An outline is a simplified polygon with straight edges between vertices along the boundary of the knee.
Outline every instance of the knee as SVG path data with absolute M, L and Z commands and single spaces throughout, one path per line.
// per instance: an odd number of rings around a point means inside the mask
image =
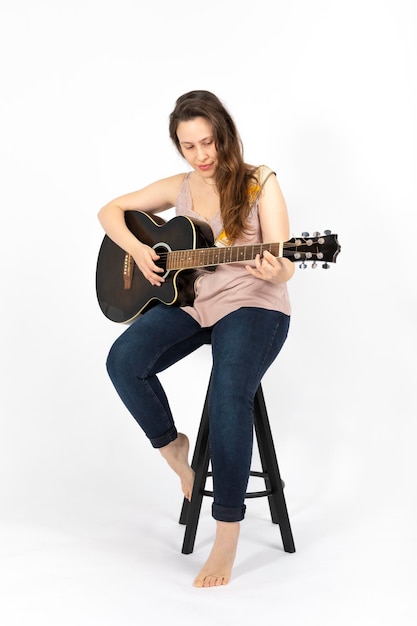
M 256 379 L 245 377 L 243 372 L 240 380 L 238 380 L 233 372 L 222 371 L 220 374 L 220 379 L 213 375 L 213 385 L 211 389 L 210 405 L 213 409 L 222 411 L 222 407 L 228 405 L 230 410 L 232 406 L 241 411 L 243 407 L 252 407 L 257 385 Z
M 108 354 L 106 361 L 106 369 L 109 377 L 113 380 L 119 376 L 119 374 L 126 370 L 126 365 L 127 355 L 122 343 L 118 340 L 117 340 L 112 346 Z

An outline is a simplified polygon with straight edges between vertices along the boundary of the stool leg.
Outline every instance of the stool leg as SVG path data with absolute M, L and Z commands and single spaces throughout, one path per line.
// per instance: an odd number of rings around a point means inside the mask
M 291 553 L 295 552 L 295 548 L 283 489 L 283 485 L 280 474 L 274 445 L 268 417 L 263 393 L 261 385 L 259 385 L 254 402 L 254 423 L 255 429 L 263 472 L 266 472 L 268 482 L 267 487 L 271 489 L 271 493 L 268 498 L 272 521 L 280 526 L 280 530 L 284 548 L 285 551 Z
M 195 477 L 191 500 L 184 499 L 179 522 L 186 525 L 182 549 L 182 554 L 189 554 L 193 551 L 199 518 L 201 509 L 210 458 L 209 445 L 209 423 L 208 400 L 209 392 L 207 392 L 205 403 L 196 442 L 193 456 L 191 466 L 195 473 Z

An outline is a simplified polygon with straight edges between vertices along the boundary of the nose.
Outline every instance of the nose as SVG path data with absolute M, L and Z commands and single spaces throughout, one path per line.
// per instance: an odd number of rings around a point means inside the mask
M 197 146 L 197 158 L 199 162 L 203 162 L 206 160 L 207 156 L 207 152 L 205 146 Z

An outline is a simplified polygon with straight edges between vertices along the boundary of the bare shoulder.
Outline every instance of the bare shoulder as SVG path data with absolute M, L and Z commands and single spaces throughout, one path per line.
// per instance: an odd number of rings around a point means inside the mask
M 146 212 L 159 211 L 163 211 L 174 206 L 186 175 L 185 173 L 181 173 L 155 181 L 136 191 L 121 196 L 110 203 L 118 207 L 123 211 L 131 209 L 136 210 L 141 210 Z
M 167 192 L 174 193 L 175 200 L 180 190 L 185 178 L 187 174 L 185 173 L 181 173 L 160 179 L 153 184 L 160 187 L 161 189 L 165 189 Z
M 259 200 L 258 208 L 262 231 L 265 240 L 276 241 L 286 241 L 289 236 L 289 221 L 287 208 L 285 199 L 276 175 L 275 171 L 268 168 L 268 175 L 263 185 Z
M 144 197 L 152 201 L 156 201 L 157 204 L 164 205 L 165 208 L 175 206 L 177 199 L 187 173 L 181 173 L 166 177 L 158 180 L 145 187 L 142 191 Z
M 285 205 L 285 201 L 283 195 L 278 179 L 274 171 L 270 170 L 261 187 L 260 202 L 260 206 L 265 207 L 269 205 Z
M 257 170 L 257 174 L 258 178 L 262 191 L 262 195 L 268 194 L 270 192 L 277 194 L 282 194 L 276 171 L 268 166 L 262 164 Z
M 183 172 L 182 173 L 178 173 L 164 178 L 159 179 L 158 183 L 164 183 L 172 185 L 181 185 L 184 180 L 184 179 L 187 174 Z

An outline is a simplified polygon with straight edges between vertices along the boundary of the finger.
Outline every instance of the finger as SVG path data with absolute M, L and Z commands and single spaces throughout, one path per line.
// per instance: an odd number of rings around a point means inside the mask
M 165 279 L 161 277 L 154 274 L 152 276 L 148 278 L 149 281 L 152 286 L 160 286 L 164 281 L 165 283 Z
M 268 263 L 274 267 L 275 268 L 279 266 L 278 261 L 276 257 L 271 253 L 269 251 L 265 251 L 264 253 L 264 257 Z
M 263 278 L 263 274 L 262 274 L 261 270 L 256 269 L 250 266 L 246 265 L 245 267 L 247 271 L 257 278 Z

